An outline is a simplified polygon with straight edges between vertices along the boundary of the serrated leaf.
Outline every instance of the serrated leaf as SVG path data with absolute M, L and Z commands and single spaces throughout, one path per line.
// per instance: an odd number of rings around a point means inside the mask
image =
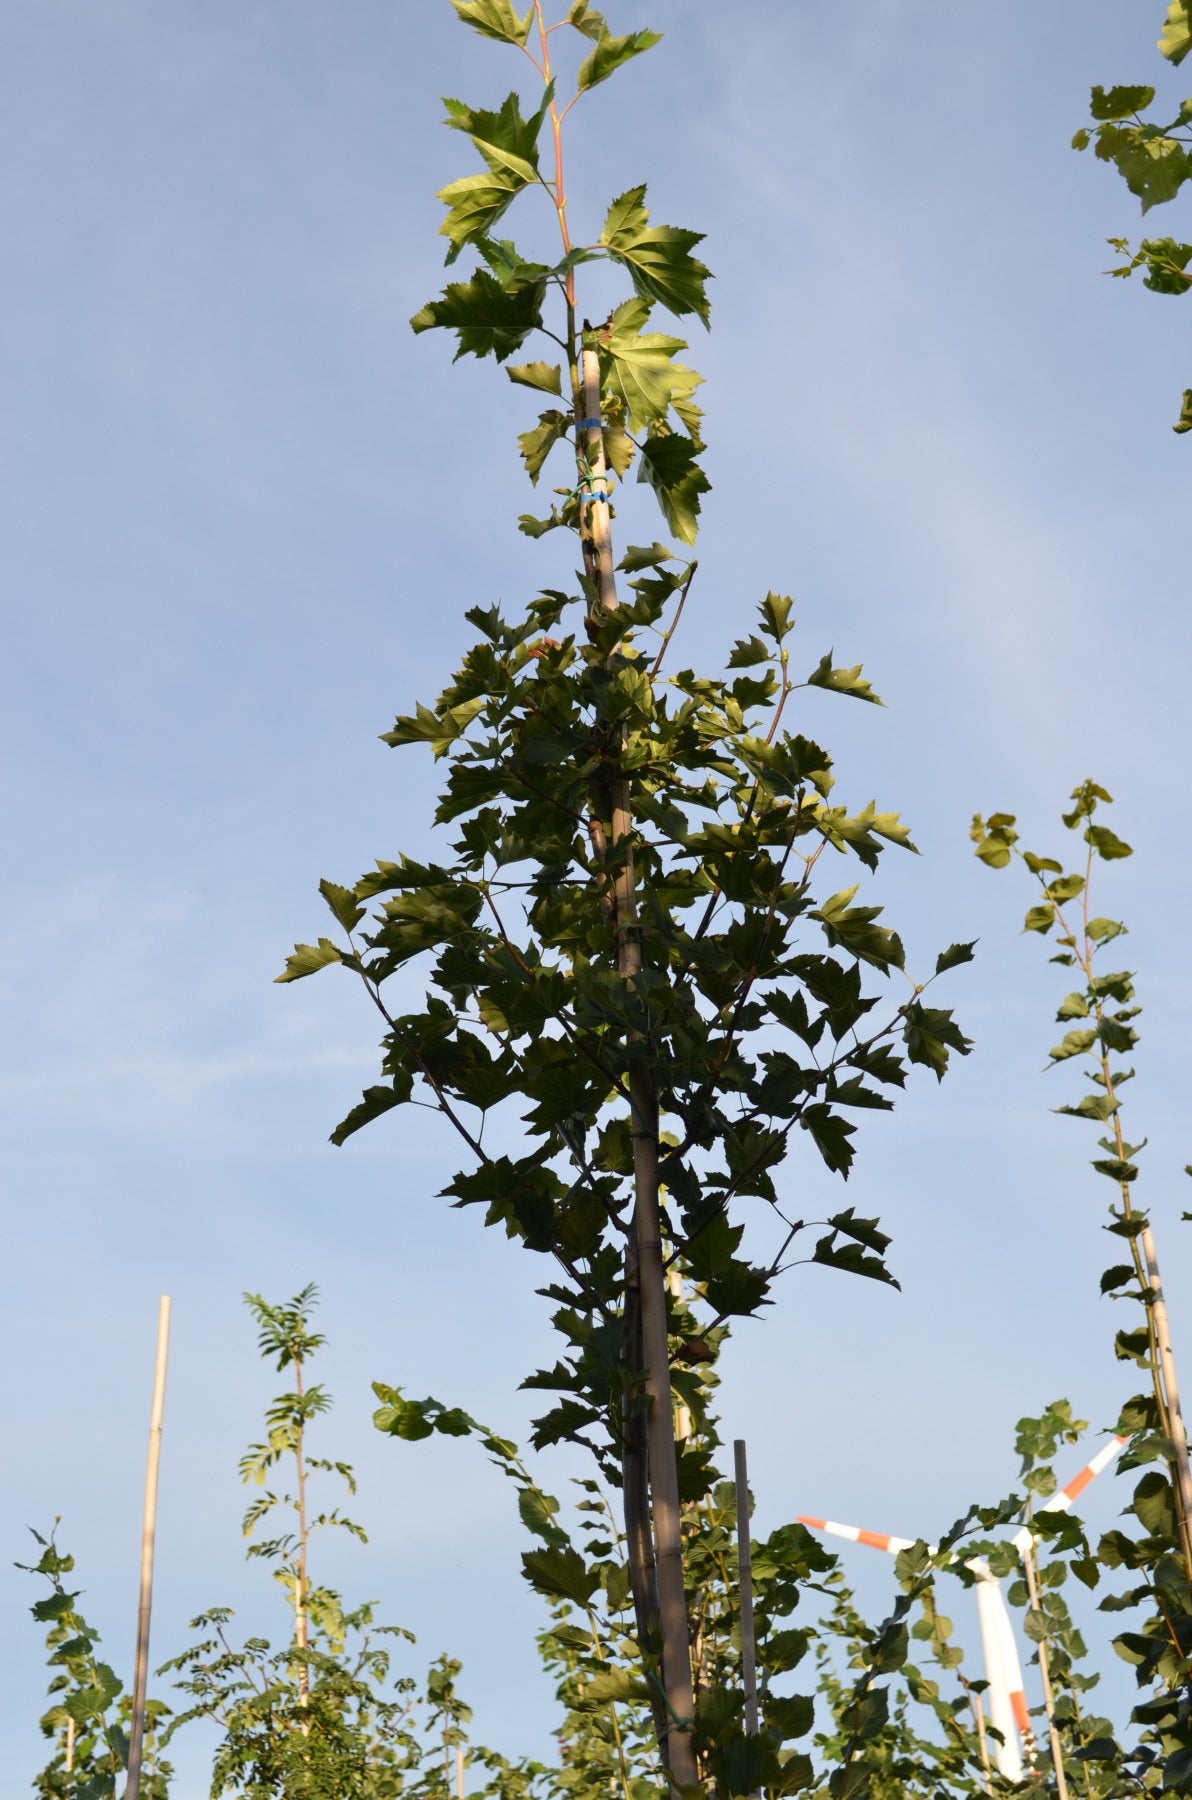
M 569 1546 L 553 1545 L 547 1548 L 522 1554 L 524 1575 L 536 1591 L 550 1598 L 570 1600 L 585 1607 L 600 1586 L 599 1572 L 588 1568 L 580 1554 Z
M 1103 860 L 1116 860 L 1133 855 L 1132 848 L 1107 827 L 1098 825 L 1090 825 L 1085 832 L 1085 839 Z
M 519 435 L 518 441 L 520 453 L 532 483 L 536 485 L 543 466 L 550 452 L 555 445 L 566 438 L 571 424 L 571 415 L 560 411 L 550 411 L 541 415 L 538 425 Z
M 620 571 L 628 573 L 638 573 L 646 569 L 662 569 L 666 563 L 675 560 L 674 553 L 666 546 L 656 542 L 649 547 L 629 546 L 617 566 Z
M 1184 59 L 1192 45 L 1192 5 L 1189 0 L 1171 0 L 1166 19 L 1157 47 L 1172 64 L 1177 65 Z
M 523 18 L 519 18 L 509 0 L 451 0 L 457 15 L 481 35 L 491 39 L 524 47 L 527 41 L 534 16 L 533 7 L 529 9 Z
M 355 892 L 324 879 L 319 882 L 319 889 L 339 923 L 348 931 L 352 931 L 364 915 L 366 909 L 357 901 Z
M 412 1090 L 412 1078 L 404 1073 L 389 1084 L 377 1084 L 364 1090 L 362 1099 L 335 1128 L 330 1135 L 330 1142 L 339 1147 L 352 1135 L 364 1126 L 407 1100 Z
M 1192 173 L 1192 161 L 1184 144 L 1176 138 L 1148 135 L 1137 127 L 1117 124 L 1104 124 L 1098 128 L 1095 153 L 1100 160 L 1114 163 L 1132 194 L 1140 199 L 1143 214 L 1154 206 L 1171 201 Z
M 580 66 L 576 78 L 577 89 L 582 92 L 605 80 L 626 62 L 647 51 L 661 41 L 662 34 L 647 30 L 641 30 L 615 37 L 605 27 L 593 50 Z
M 511 381 L 535 389 L 558 396 L 562 395 L 562 375 L 560 366 L 548 364 L 541 360 L 519 365 L 507 365 L 505 371 Z
M 851 668 L 833 667 L 831 651 L 821 660 L 806 682 L 806 686 L 823 688 L 878 705 L 884 704 L 873 690 L 869 681 L 862 678 L 862 664 Z
M 1119 85 L 1106 90 L 1103 86 L 1094 86 L 1091 91 L 1090 109 L 1092 117 L 1098 121 L 1116 121 L 1131 117 L 1149 105 L 1155 97 L 1154 87 L 1142 85 L 1135 86 Z
M 293 952 L 287 959 L 284 971 L 274 979 L 278 983 L 284 983 L 305 977 L 328 965 L 343 961 L 343 955 L 339 948 L 328 939 L 320 937 L 317 946 L 297 944 Z
M 540 325 L 544 282 L 537 281 L 505 286 L 485 269 L 477 269 L 468 282 L 451 283 L 440 299 L 430 302 L 411 318 L 411 328 L 418 333 L 437 327 L 456 331 L 459 343 L 456 359 L 468 353 L 481 357 L 491 354 L 500 362 L 518 349 L 530 332 Z
M 681 434 L 651 432 L 640 446 L 638 480 L 652 487 L 670 531 L 682 542 L 690 546 L 696 542 L 701 495 L 711 490 L 711 483 L 697 461 L 697 448 L 691 439 Z
M 962 1055 L 968 1055 L 973 1046 L 956 1025 L 951 1011 L 925 1007 L 916 1000 L 906 1011 L 904 1033 L 909 1060 L 932 1069 L 941 1081 L 948 1065 L 950 1049 Z
M 955 967 L 973 961 L 976 941 L 966 943 L 955 943 L 937 956 L 935 972 L 937 976 Z
M 574 0 L 567 15 L 567 20 L 576 30 L 593 41 L 598 41 L 602 35 L 607 33 L 607 24 L 602 14 L 582 0 Z
M 616 307 L 607 329 L 597 334 L 594 341 L 601 356 L 605 386 L 610 388 L 625 408 L 629 428 L 634 431 L 663 424 L 672 405 L 678 412 L 703 379 L 694 371 L 674 360 L 677 352 L 686 348 L 686 341 L 661 333 L 642 330 L 650 315 L 649 302 L 637 297 Z
M 645 299 L 660 303 L 677 316 L 693 312 L 707 326 L 709 310 L 705 289 L 711 272 L 690 253 L 705 234 L 668 226 L 649 226 L 650 213 L 643 203 L 647 187 L 643 184 L 619 196 L 610 206 L 599 240 L 610 252 L 611 256 L 628 270 L 636 292 Z

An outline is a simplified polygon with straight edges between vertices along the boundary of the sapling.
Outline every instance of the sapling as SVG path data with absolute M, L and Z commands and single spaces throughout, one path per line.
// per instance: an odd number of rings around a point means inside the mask
M 466 613 L 479 638 L 439 700 L 398 718 L 387 743 L 429 746 L 448 768 L 435 819 L 450 831 L 438 862 L 387 858 L 352 887 L 321 883 L 342 935 L 295 948 L 283 981 L 338 963 L 360 981 L 383 1026 L 382 1076 L 331 1135 L 337 1144 L 396 1107 L 430 1104 L 466 1145 L 468 1161 L 444 1190 L 544 1260 L 563 1356 L 528 1382 L 560 1396 L 536 1423 L 535 1444 L 581 1443 L 621 1494 L 637 1651 L 671 1780 L 688 1789 L 701 1778 L 695 1739 L 714 1749 L 715 1728 L 697 1725 L 683 1547 L 683 1512 L 711 1492 L 707 1463 L 674 1433 L 675 1374 L 683 1362 L 667 1275 L 676 1266 L 699 1290 L 689 1341 L 761 1310 L 811 1222 L 778 1171 L 800 1145 L 845 1177 L 853 1160 L 854 1110 L 888 1109 L 912 1062 L 942 1077 L 951 1053 L 969 1049 L 950 1012 L 926 1004 L 927 980 L 971 956 L 971 945 L 952 945 L 922 980 L 908 973 L 903 945 L 856 883 L 819 888 L 824 864 L 841 857 L 872 873 L 885 846 L 912 847 L 897 813 L 836 803 L 830 756 L 812 737 L 818 691 L 878 702 L 862 670 L 824 655 L 802 674 L 792 652 L 793 602 L 771 592 L 720 673 L 706 678 L 679 663 L 680 619 L 699 600 L 693 546 L 707 482 L 697 375 L 657 313 L 708 323 L 708 275 L 694 230 L 653 224 L 642 184 L 612 199 L 601 225 L 580 229 L 566 191 L 564 130 L 587 113 L 591 91 L 659 42 L 643 27 L 619 34 L 583 0 L 549 23 L 539 0 L 520 15 L 507 0 L 450 0 L 463 23 L 508 50 L 533 91 L 484 107 L 446 100 L 448 126 L 468 139 L 482 167 L 442 189 L 449 264 L 467 255 L 472 266 L 413 317 L 414 330 L 453 332 L 459 356 L 491 357 L 548 404 L 518 441 L 527 476 L 536 486 L 553 454 L 562 477 L 547 512 L 521 515 L 522 532 L 563 548 L 553 580 L 514 617 L 483 603 Z M 806 1260 L 888 1280 L 878 1225 L 845 1209 L 820 1222 Z M 630 545 L 616 562 L 612 529 L 634 467 L 676 544 Z M 522 196 L 540 198 L 559 238 L 554 260 L 538 261 L 497 231 Z M 624 283 L 613 310 L 585 298 L 589 267 L 599 262 Z M 746 1255 L 742 1200 L 770 1209 Z
M 280 1306 L 251 1294 L 244 1297 L 259 1329 L 258 1348 L 293 1384 L 268 1406 L 265 1439 L 250 1446 L 239 1464 L 244 1483 L 260 1490 L 243 1515 L 248 1557 L 263 1560 L 286 1595 L 290 1621 L 289 1641 L 277 1649 L 256 1635 L 236 1646 L 229 1633 L 231 1610 L 215 1607 L 191 1622 L 197 1640 L 166 1665 L 190 1704 L 170 1722 L 168 1736 L 197 1718 L 212 1721 L 222 1733 L 214 1759 L 211 1793 L 251 1797 L 279 1794 L 295 1800 L 384 1800 L 404 1789 L 406 1772 L 417 1769 L 422 1752 L 407 1718 L 414 1681 L 391 1674 L 391 1643 L 412 1636 L 402 1628 L 377 1624 L 371 1602 L 348 1609 L 335 1589 L 311 1577 L 311 1545 L 326 1530 L 340 1530 L 366 1542 L 364 1529 L 337 1508 L 326 1509 L 315 1497 L 317 1486 L 333 1476 L 352 1494 L 356 1488 L 351 1465 L 311 1453 L 309 1428 L 332 1404 L 325 1387 L 309 1381 L 309 1362 L 326 1341 L 310 1324 L 318 1290 L 312 1284 Z M 274 1535 L 254 1535 L 266 1523 Z M 290 1491 L 271 1485 L 279 1476 Z
M 78 1608 L 79 1591 L 68 1591 L 63 1580 L 75 1571 L 74 1557 L 58 1548 L 55 1528 L 48 1538 L 32 1533 L 42 1552 L 36 1564 L 18 1566 L 49 1581 L 51 1592 L 31 1608 L 35 1620 L 48 1626 L 46 1639 L 51 1670 L 50 1705 L 40 1721 L 42 1733 L 53 1744 L 52 1758 L 33 1780 L 33 1792 L 44 1800 L 113 1800 L 121 1793 L 129 1763 L 129 1729 L 134 1706 L 119 1677 L 97 1654 L 98 1634 Z M 167 1800 L 173 1770 L 161 1756 L 160 1726 L 170 1709 L 158 1699 L 144 1700 L 140 1790 L 143 1800 Z
M 1112 802 L 1106 788 L 1089 779 L 1074 790 L 1062 823 L 1081 843 L 1077 858 L 1046 856 L 1022 849 L 1015 815 L 1005 812 L 974 818 L 971 833 L 978 857 L 994 870 L 1020 861 L 1037 887 L 1037 902 L 1025 913 L 1024 930 L 1053 940 L 1056 950 L 1050 961 L 1074 972 L 1079 985 L 1061 1000 L 1056 1018 L 1065 1031 L 1048 1055 L 1051 1068 L 1080 1070 L 1088 1090 L 1056 1110 L 1102 1133 L 1092 1167 L 1112 1185 L 1107 1230 L 1119 1246 L 1120 1259 L 1103 1272 L 1101 1293 L 1142 1307 L 1142 1324 L 1115 1332 L 1115 1354 L 1143 1369 L 1149 1389 L 1124 1403 L 1116 1428 L 1128 1442 L 1119 1470 L 1145 1469 L 1128 1508 L 1143 1528 L 1141 1537 L 1119 1528 L 1105 1533 L 1094 1551 L 1085 1545 L 1072 1566 L 1093 1587 L 1106 1571 L 1127 1570 L 1135 1580 L 1125 1594 L 1111 1595 L 1101 1604 L 1108 1611 L 1145 1607 L 1141 1627 L 1118 1634 L 1114 1647 L 1135 1669 L 1147 1697 L 1134 1711 L 1142 1740 L 1129 1749 L 1108 1738 L 1105 1759 L 1132 1780 L 1131 1768 L 1144 1767 L 1180 1792 L 1192 1769 L 1192 1487 L 1170 1325 L 1151 1218 L 1140 1202 L 1138 1158 L 1147 1141 L 1127 1142 L 1123 1090 L 1136 1071 L 1122 1062 L 1138 1045 L 1138 1005 L 1133 971 L 1104 969 L 1104 954 L 1127 932 L 1124 923 L 1098 913 L 1092 894 L 1101 870 L 1132 855 L 1132 848 L 1105 823 L 1101 809 Z M 1048 1515 L 1040 1515 L 1031 1529 L 1044 1531 Z

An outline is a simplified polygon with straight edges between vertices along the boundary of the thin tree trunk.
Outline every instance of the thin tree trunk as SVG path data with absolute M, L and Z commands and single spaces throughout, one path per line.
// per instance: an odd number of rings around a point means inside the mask
M 691 1737 L 694 1707 L 682 1555 L 681 1522 L 670 1374 L 666 1294 L 659 1207 L 658 1100 L 654 1070 L 644 1057 L 632 1066 L 629 1079 L 635 1190 L 634 1221 L 640 1282 L 643 1359 L 648 1399 L 647 1438 L 662 1647 L 662 1674 L 668 1709 L 668 1761 L 672 1779 L 680 1786 L 694 1785 L 699 1778 Z M 606 489 L 606 466 L 600 425 L 589 425 L 586 437 L 589 477 L 588 520 L 600 606 L 609 611 L 618 605 Z M 633 860 L 630 852 L 614 880 L 619 969 L 630 987 L 643 966 L 637 924 Z M 611 839 L 614 850 L 632 834 L 629 782 L 621 777 L 611 787 Z M 582 352 L 582 391 L 586 419 L 599 421 L 601 397 L 598 355 L 587 348 Z
M 643 1659 L 651 1663 L 659 1660 L 659 1607 L 656 1570 L 650 1520 L 647 1421 L 641 1402 L 639 1380 L 644 1361 L 641 1333 L 641 1301 L 636 1236 L 632 1231 L 626 1243 L 625 1292 L 623 1315 L 623 1369 L 627 1381 L 622 1400 L 622 1490 L 628 1564 L 638 1640 Z M 651 1703 L 660 1749 L 665 1757 L 667 1741 L 667 1714 L 661 1696 L 653 1696 Z
M 738 1576 L 742 1650 L 742 1670 L 745 1705 L 745 1724 L 747 1736 L 757 1738 L 759 1730 L 756 1666 L 756 1641 L 754 1624 L 749 1503 L 746 1445 L 744 1440 L 734 1440 L 734 1462 L 738 1547 Z
M 139 1599 L 126 1800 L 138 1800 L 144 1743 L 158 1482 L 168 1356 L 171 1304 L 169 1296 L 161 1296 L 159 1308 L 144 1501 Z
M 1175 1469 L 1182 1542 L 1188 1571 L 1192 1576 L 1192 1474 L 1190 1470 L 1187 1440 L 1180 1404 L 1178 1384 L 1168 1318 L 1154 1238 L 1149 1224 L 1139 1235 L 1152 1296 L 1150 1309 L 1153 1321 L 1167 1406 L 1169 1435 L 1175 1452 Z
M 308 1581 L 307 1576 L 308 1532 L 306 1513 L 304 1435 L 304 1426 L 300 1421 L 296 1435 L 295 1452 L 297 1471 L 297 1509 L 299 1529 L 299 1554 L 295 1585 L 295 1641 L 300 1654 L 297 1670 L 297 1680 L 300 1708 L 309 1708 L 310 1681 L 307 1655 L 309 1644 L 309 1630 L 307 1606 Z M 304 1392 L 301 1360 L 294 1356 L 295 1390 L 300 1403 Z M 304 1717 L 301 1727 L 303 1736 L 309 1736 L 310 1728 L 309 1720 Z

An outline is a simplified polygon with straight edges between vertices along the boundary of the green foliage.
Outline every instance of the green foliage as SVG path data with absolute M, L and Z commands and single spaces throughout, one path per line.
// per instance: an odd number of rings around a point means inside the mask
M 1156 99 L 1156 89 L 1149 85 L 1094 86 L 1091 93 L 1092 128 L 1081 127 L 1072 139 L 1073 148 L 1082 151 L 1092 145 L 1098 160 L 1113 164 L 1144 212 L 1175 200 L 1192 174 L 1192 100 L 1182 100 L 1174 117 L 1162 123 L 1147 115 Z M 1144 286 L 1164 295 L 1184 295 L 1192 285 L 1188 269 L 1192 246 L 1167 237 L 1143 240 L 1133 253 L 1124 237 L 1108 240 L 1124 261 L 1108 272 L 1118 277 L 1129 277 L 1137 268 L 1145 269 Z M 1173 66 L 1182 62 L 1192 42 L 1187 0 L 1172 0 L 1157 48 Z M 1181 434 L 1192 429 L 1192 392 L 1187 391 L 1174 430 Z
M 249 1543 L 247 1556 L 263 1560 L 286 1595 L 292 1623 L 288 1641 L 275 1650 L 268 1640 L 253 1636 L 237 1647 L 229 1637 L 230 1609 L 214 1607 L 191 1622 L 195 1640 L 162 1670 L 174 1672 L 189 1704 L 171 1722 L 165 1738 L 197 1718 L 212 1721 L 222 1732 L 214 1758 L 211 1793 L 259 1800 L 279 1794 L 295 1800 L 388 1800 L 406 1790 L 423 1752 L 407 1721 L 413 1680 L 391 1677 L 392 1640 L 413 1640 L 400 1628 L 377 1624 L 371 1602 L 347 1609 L 336 1591 L 311 1580 L 308 1558 L 311 1541 L 322 1531 L 338 1527 L 365 1543 L 365 1531 L 337 1508 L 316 1510 L 312 1484 L 334 1476 L 353 1494 L 356 1484 L 349 1464 L 310 1454 L 307 1430 L 332 1404 L 324 1387 L 306 1381 L 307 1366 L 326 1340 L 309 1323 L 318 1292 L 312 1284 L 281 1306 L 253 1294 L 244 1297 L 257 1326 L 260 1356 L 291 1377 L 294 1386 L 269 1403 L 264 1441 L 250 1445 L 239 1465 L 243 1482 L 260 1490 L 245 1512 L 242 1529 L 249 1539 L 268 1521 L 275 1534 Z M 288 1469 L 293 1473 L 293 1492 L 275 1491 L 273 1480 Z
M 1146 1144 L 1125 1138 L 1121 1090 L 1135 1072 L 1116 1059 L 1134 1053 L 1139 1013 L 1132 971 L 1103 970 L 1099 958 L 1127 927 L 1094 913 L 1091 884 L 1102 863 L 1117 863 L 1133 852 L 1099 817 L 1112 798 L 1104 787 L 1088 780 L 1074 790 L 1062 824 L 1085 845 L 1077 870 L 1065 876 L 1063 859 L 1021 851 L 1014 815 L 975 816 L 971 833 L 979 857 L 995 869 L 1020 859 L 1043 894 L 1027 915 L 1025 929 L 1056 938 L 1053 962 L 1076 972 L 1083 984 L 1061 999 L 1058 1022 L 1080 1019 L 1050 1051 L 1050 1065 L 1079 1069 L 1087 1081 L 1086 1091 L 1057 1112 L 1092 1124 L 1100 1134 L 1093 1169 L 1112 1184 L 1108 1226 L 1119 1258 L 1101 1276 L 1101 1293 L 1142 1308 L 1141 1324 L 1115 1332 L 1116 1355 L 1146 1372 L 1147 1389 L 1124 1403 L 1116 1430 L 1128 1439 L 1121 1470 L 1144 1468 L 1128 1510 L 1143 1529 L 1138 1537 L 1116 1528 L 1091 1548 L 1072 1519 L 1056 1527 L 1045 1514 L 1031 1522 L 1035 1533 L 1058 1531 L 1061 1560 L 1039 1572 L 1043 1589 L 1059 1586 L 1068 1566 L 1091 1588 L 1108 1572 L 1128 1571 L 1132 1585 L 1101 1600 L 1104 1612 L 1143 1612 L 1140 1620 L 1113 1640 L 1119 1655 L 1134 1667 L 1145 1696 L 1133 1713 L 1138 1739 L 1127 1748 L 1105 1720 L 1080 1738 L 1078 1694 L 1096 1678 L 1077 1678 L 1072 1668 L 1083 1647 L 1059 1596 L 1047 1590 L 1028 1614 L 1027 1632 L 1049 1650 L 1053 1677 L 1066 1692 L 1061 1724 L 1083 1771 L 1095 1770 L 1101 1793 L 1131 1792 L 1130 1783 L 1181 1793 L 1192 1761 L 1192 1707 L 1188 1657 L 1192 1649 L 1192 1551 L 1188 1523 L 1192 1497 L 1183 1424 L 1175 1401 L 1166 1316 L 1151 1223 L 1139 1204 L 1137 1159 Z M 1032 1466 L 1080 1428 L 1064 1406 L 1020 1428 L 1019 1447 L 1029 1488 L 1046 1496 L 1051 1476 Z
M 40 1720 L 42 1735 L 54 1745 L 50 1761 L 34 1778 L 33 1792 L 44 1800 L 113 1800 L 123 1789 L 128 1762 L 132 1697 L 124 1693 L 121 1679 L 95 1654 L 99 1638 L 76 1605 L 80 1593 L 66 1590 L 62 1578 L 74 1572 L 74 1557 L 57 1549 L 56 1530 L 48 1538 L 31 1531 L 42 1552 L 35 1565 L 16 1565 L 49 1581 L 51 1592 L 30 1609 L 35 1620 L 48 1627 L 46 1642 L 53 1674 L 49 1688 L 50 1706 Z M 161 1756 L 161 1722 L 169 1710 L 160 1700 L 148 1699 L 140 1781 L 141 1800 L 167 1800 L 173 1769 Z

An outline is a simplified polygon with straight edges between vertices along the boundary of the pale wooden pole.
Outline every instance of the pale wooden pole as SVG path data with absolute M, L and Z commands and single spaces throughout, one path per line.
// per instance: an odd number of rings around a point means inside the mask
M 1168 1434 L 1174 1450 L 1181 1524 L 1181 1537 L 1189 1570 L 1192 1574 L 1192 1479 L 1186 1433 L 1181 1410 L 1178 1383 L 1167 1312 L 1154 1238 L 1149 1223 L 1139 1234 L 1151 1296 L 1150 1306 L 1168 1413 Z
M 676 1441 L 681 1444 L 685 1443 L 692 1437 L 692 1419 L 690 1410 L 685 1403 L 680 1400 L 674 1407 L 675 1433 Z M 671 1266 L 668 1277 L 668 1289 L 672 1298 L 681 1303 L 684 1297 L 683 1278 L 680 1269 L 676 1266 Z
M 734 1440 L 734 1462 L 736 1501 L 743 1683 L 745 1702 L 745 1723 L 747 1736 L 757 1738 L 759 1730 L 756 1666 L 756 1642 L 754 1622 L 748 1481 L 745 1440 Z
M 1042 1637 L 1037 1643 L 1037 1652 L 1046 1716 L 1048 1724 L 1050 1750 L 1055 1775 L 1058 1800 L 1068 1800 L 1068 1789 L 1063 1762 L 1062 1745 L 1056 1721 L 1046 1639 Z M 1035 1554 L 1033 1544 L 1023 1551 L 1022 1559 L 1031 1609 L 1042 1619 L 1036 1573 Z
M 634 1221 L 640 1276 L 643 1357 L 648 1400 L 647 1427 L 650 1492 L 658 1588 L 663 1685 L 670 1717 L 667 1738 L 669 1773 L 676 1786 L 693 1787 L 700 1778 L 692 1741 L 694 1702 L 682 1554 L 681 1525 L 666 1305 L 667 1280 L 662 1251 L 659 1194 L 658 1094 L 653 1067 L 644 1058 L 634 1062 L 628 1077 L 635 1194 Z M 585 347 L 582 353 L 582 392 L 586 418 L 587 496 L 588 526 L 601 609 L 612 610 L 618 605 L 607 494 L 607 470 L 600 424 L 601 386 L 597 351 Z M 631 988 L 642 967 L 632 850 L 614 879 L 614 893 L 619 971 Z M 633 832 L 629 782 L 623 777 L 611 783 L 611 835 L 614 848 Z
M 144 1741 L 159 1466 L 168 1356 L 171 1304 L 169 1296 L 161 1296 L 159 1303 L 155 1364 L 144 1501 L 138 1618 L 128 1770 L 125 1800 L 139 1800 L 141 1767 Z

